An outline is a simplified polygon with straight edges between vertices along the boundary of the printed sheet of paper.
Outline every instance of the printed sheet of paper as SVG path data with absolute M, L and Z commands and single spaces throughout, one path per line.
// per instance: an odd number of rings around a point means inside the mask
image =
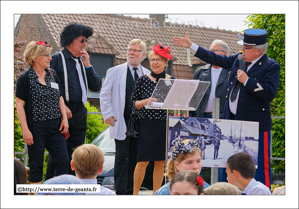
M 189 108 L 189 103 L 194 94 L 197 89 L 199 84 L 199 80 L 175 80 L 166 98 L 162 107 L 163 110 L 163 108 L 167 109 L 169 107 L 173 107 L 179 109 L 184 109 Z

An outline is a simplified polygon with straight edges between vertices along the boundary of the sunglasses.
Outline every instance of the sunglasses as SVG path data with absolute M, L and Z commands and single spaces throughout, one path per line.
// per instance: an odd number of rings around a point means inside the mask
M 83 39 L 79 42 L 82 44 L 84 43 L 84 40 L 87 44 L 87 39 Z

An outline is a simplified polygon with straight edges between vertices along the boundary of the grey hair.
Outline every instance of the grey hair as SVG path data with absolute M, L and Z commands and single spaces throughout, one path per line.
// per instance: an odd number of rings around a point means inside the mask
M 131 40 L 128 46 L 128 48 L 132 45 L 139 44 L 140 48 L 141 48 L 143 53 L 139 55 L 142 56 L 142 54 L 146 54 L 146 49 L 147 51 L 146 47 L 146 43 L 144 42 L 140 39 L 134 39 L 132 40 Z M 146 57 L 145 55 L 141 60 L 141 63 Z
M 129 43 L 128 47 L 129 49 L 129 46 L 136 44 L 139 44 L 140 46 L 140 47 L 145 54 L 146 52 L 146 46 L 145 42 L 141 41 L 143 40 L 138 39 L 134 39 Z
M 210 47 L 210 48 L 214 45 L 219 45 L 220 48 L 225 52 L 227 52 L 227 56 L 229 56 L 229 51 L 230 51 L 229 47 L 227 43 L 221 40 L 217 40 L 217 39 L 213 41 Z
M 264 54 L 267 52 L 268 44 L 269 43 L 264 43 L 266 44 L 258 45 L 253 47 L 254 49 L 259 50 L 260 49 L 263 55 Z

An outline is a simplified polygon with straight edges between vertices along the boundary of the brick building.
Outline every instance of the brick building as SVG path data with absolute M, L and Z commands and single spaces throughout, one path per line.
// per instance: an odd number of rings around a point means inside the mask
M 192 79 L 195 70 L 200 66 L 206 63 L 192 55 L 188 54 L 186 49 L 173 45 L 172 38 L 178 36 L 184 36 L 187 31 L 191 41 L 208 49 L 214 39 L 220 39 L 228 43 L 230 50 L 230 54 L 235 54 L 242 48 L 236 43 L 239 39 L 235 32 L 217 29 L 207 28 L 192 24 L 187 25 L 181 24 L 175 24 L 165 21 L 166 15 L 159 14 L 151 15 L 147 18 L 135 18 L 121 15 L 107 14 L 22 14 L 14 31 L 14 38 L 15 42 L 21 42 L 27 40 L 28 43 L 33 40 L 47 40 L 53 49 L 53 53 L 60 51 L 60 34 L 63 28 L 70 22 L 75 22 L 87 25 L 93 28 L 94 32 L 93 36 L 89 38 L 87 48 L 90 56 L 91 62 L 98 74 L 103 77 L 104 82 L 107 69 L 113 66 L 126 62 L 126 51 L 129 41 L 135 38 L 141 38 L 147 45 L 147 53 L 149 53 L 155 44 L 160 44 L 169 47 L 173 58 L 169 63 L 167 72 L 177 78 L 182 79 Z M 88 96 L 91 103 L 98 107 L 98 93 L 90 93 Z M 142 65 L 150 69 L 147 57 L 143 62 Z M 23 53 L 25 44 L 21 48 L 15 55 L 18 56 Z

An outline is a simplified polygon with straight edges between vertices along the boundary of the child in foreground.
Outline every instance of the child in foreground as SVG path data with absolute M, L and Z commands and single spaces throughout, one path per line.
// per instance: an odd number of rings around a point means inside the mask
M 75 149 L 72 155 L 72 159 L 70 163 L 71 165 L 72 170 L 75 171 L 76 176 L 81 180 L 83 184 L 97 184 L 97 175 L 102 173 L 103 170 L 104 156 L 102 152 L 97 146 L 90 144 L 83 144 Z M 114 195 L 116 194 L 112 191 L 106 188 L 101 186 L 99 192 L 91 193 L 86 193 L 86 195 Z
M 173 178 L 170 184 L 170 194 L 173 195 L 204 195 L 203 189 L 204 182 L 202 178 L 196 173 L 192 171 L 181 171 L 177 173 L 176 173 Z
M 167 167 L 167 175 L 169 180 L 172 181 L 173 176 L 180 171 L 188 170 L 191 171 L 196 172 L 199 176 L 202 166 L 201 162 L 202 156 L 201 150 L 199 149 L 200 145 L 197 141 L 189 140 L 184 140 L 184 141 L 179 137 L 172 142 L 173 145 L 172 156 L 168 162 Z M 169 182 L 163 186 L 158 190 L 155 193 L 155 195 L 170 195 L 170 182 Z M 205 182 L 204 183 L 204 188 L 206 188 L 210 185 Z
M 253 195 L 270 195 L 271 193 L 270 189 L 266 186 L 260 182 L 256 181 L 254 178 L 256 170 L 255 165 L 253 158 L 249 154 L 244 152 L 240 152 L 240 153 L 235 154 L 228 158 L 226 168 L 227 178 L 228 182 L 234 185 L 242 190 L 242 194 Z
M 217 182 L 208 187 L 209 188 L 204 189 L 204 194 L 207 195 L 240 195 L 242 194 L 241 190 L 237 187 L 229 183 L 225 182 Z

